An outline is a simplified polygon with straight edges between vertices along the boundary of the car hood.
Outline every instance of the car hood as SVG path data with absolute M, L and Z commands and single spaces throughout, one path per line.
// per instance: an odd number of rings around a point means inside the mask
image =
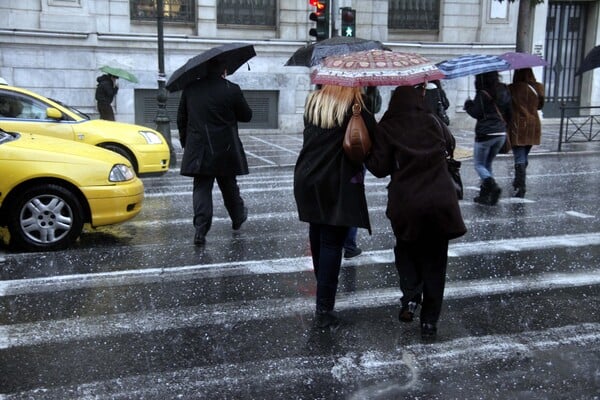
M 61 163 L 66 162 L 65 156 L 68 155 L 69 164 L 75 163 L 85 165 L 89 165 L 92 160 L 97 160 L 105 163 L 130 165 L 130 163 L 123 157 L 111 151 L 85 144 L 33 134 L 22 134 L 17 139 L 0 145 L 0 157 L 4 156 L 1 150 L 4 146 L 26 149 L 27 153 L 20 152 L 20 157 L 23 162 L 23 154 L 31 161 L 41 161 Z
M 109 136 L 115 136 L 116 133 L 122 136 L 127 136 L 127 142 L 130 143 L 146 144 L 146 142 L 142 135 L 138 134 L 139 131 L 150 131 L 158 135 L 162 139 L 163 143 L 166 143 L 164 137 L 154 129 L 139 125 L 127 123 L 97 119 L 92 119 L 84 122 L 85 126 L 85 135 L 104 136 L 108 132 L 113 133 Z

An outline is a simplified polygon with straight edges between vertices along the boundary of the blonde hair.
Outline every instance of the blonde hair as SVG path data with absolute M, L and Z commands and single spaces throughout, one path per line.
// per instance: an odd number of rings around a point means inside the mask
M 359 87 L 351 87 L 328 85 L 323 85 L 321 89 L 311 92 L 307 97 L 304 116 L 311 123 L 321 128 L 327 129 L 342 125 L 352 104 L 358 102 L 363 109 L 365 106 L 362 96 L 362 89 Z

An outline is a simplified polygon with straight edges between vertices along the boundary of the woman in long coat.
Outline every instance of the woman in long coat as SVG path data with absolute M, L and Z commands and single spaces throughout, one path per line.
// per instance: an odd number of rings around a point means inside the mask
M 350 228 L 355 227 L 371 230 L 364 188 L 364 172 L 363 165 L 353 163 L 343 152 L 343 137 L 351 115 L 352 105 L 357 101 L 362 107 L 361 114 L 369 131 L 374 132 L 376 124 L 373 114 L 366 109 L 360 88 L 356 88 L 325 85 L 308 95 L 305 107 L 304 120 L 303 145 L 295 166 L 294 177 L 294 193 L 300 220 L 309 223 L 309 236 L 314 272 L 317 282 L 315 324 L 316 328 L 325 328 L 338 323 L 337 316 L 333 313 L 342 257 L 343 244 Z
M 390 176 L 386 215 L 390 220 L 396 240 L 395 252 L 395 264 L 399 275 L 402 294 L 399 318 L 401 322 L 411 322 L 417 309 L 421 305 L 420 319 L 422 337 L 435 337 L 442 304 L 447 262 L 447 253 L 449 240 L 465 234 L 466 230 L 460 210 L 457 195 L 447 165 L 446 156 L 453 153 L 455 140 L 445 125 L 438 117 L 426 110 L 423 87 L 406 87 L 396 87 L 393 93 L 387 110 L 378 124 L 371 153 L 365 163 L 369 171 L 379 178 Z
M 543 85 L 537 81 L 531 68 L 517 69 L 514 73 L 513 82 L 508 86 L 512 97 L 512 101 L 513 123 L 509 125 L 509 136 L 514 158 L 515 176 L 513 181 L 514 197 L 524 197 L 526 190 L 526 170 L 528 163 L 528 155 L 533 145 L 539 145 L 541 140 L 541 123 L 538 111 L 542 109 L 545 99 Z

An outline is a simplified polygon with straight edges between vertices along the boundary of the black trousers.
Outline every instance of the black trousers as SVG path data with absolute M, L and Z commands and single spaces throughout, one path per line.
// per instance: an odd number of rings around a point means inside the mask
M 340 270 L 341 266 L 343 245 L 348 233 L 349 228 L 345 227 L 317 224 L 311 223 L 309 227 L 309 236 L 314 272 L 317 281 L 316 308 L 317 311 L 332 311 L 334 308 Z
M 115 121 L 115 117 L 113 109 L 110 103 L 106 103 L 98 102 L 97 105 L 98 110 L 100 115 L 100 119 L 106 120 Z
M 448 239 L 440 237 L 431 237 L 424 239 L 410 242 L 397 240 L 394 251 L 396 267 L 399 275 L 400 287 L 403 295 L 401 301 L 404 306 L 411 300 L 421 304 L 421 310 L 420 321 L 428 323 L 437 323 L 441 312 L 446 276 L 448 244 Z
M 216 179 L 222 195 L 225 207 L 232 221 L 238 221 L 242 218 L 244 206 L 243 198 L 241 198 L 236 176 L 195 176 L 193 186 L 193 204 L 194 218 L 193 223 L 197 233 L 203 236 L 207 234 L 211 227 L 213 214 L 213 207 L 212 190 Z

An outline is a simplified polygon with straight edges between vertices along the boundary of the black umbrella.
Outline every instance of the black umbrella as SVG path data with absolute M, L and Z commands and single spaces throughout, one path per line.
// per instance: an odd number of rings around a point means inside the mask
M 235 43 L 235 42 L 212 48 L 190 59 L 172 74 L 166 84 L 166 89 L 171 92 L 175 92 L 183 89 L 189 84 L 194 81 L 205 77 L 208 71 L 207 65 L 214 61 L 224 63 L 228 74 L 232 74 L 243 64 L 256 55 L 253 45 L 242 43 Z
M 579 75 L 587 71 L 600 67 L 600 45 L 595 47 L 587 54 L 578 70 L 575 75 Z
M 332 55 L 346 54 L 358 51 L 377 49 L 390 50 L 386 47 L 381 43 L 382 42 L 354 37 L 336 36 L 331 38 L 316 42 L 298 49 L 290 58 L 284 66 L 302 66 L 311 67 L 320 63 L 323 58 Z

